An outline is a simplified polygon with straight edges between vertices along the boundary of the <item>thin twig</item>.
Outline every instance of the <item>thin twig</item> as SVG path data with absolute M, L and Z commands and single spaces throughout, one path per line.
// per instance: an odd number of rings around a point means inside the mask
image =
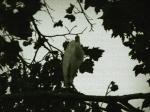
M 94 31 L 93 26 L 94 24 L 90 22 L 90 20 L 86 13 L 85 13 L 83 8 L 80 2 L 78 1 L 80 0 L 77 0 L 78 3 L 80 7 L 81 11 L 81 12 L 84 16 L 87 21 L 90 25 L 91 28 L 90 31 Z
M 109 90 L 109 89 L 111 85 L 111 81 L 107 88 L 105 95 L 106 96 L 110 93 Z M 103 103 L 102 101 L 101 106 L 102 108 Z
M 44 58 L 50 53 L 48 51 L 42 58 L 42 59 L 37 62 L 41 62 L 46 59 Z
M 122 101 L 119 103 L 121 103 L 126 107 L 132 112 L 142 112 L 144 111 L 137 109 L 139 108 L 136 108 L 127 102 L 126 101 Z
M 78 12 L 82 12 L 77 8 L 74 4 L 74 7 Z
M 45 0 L 43 0 L 43 1 L 45 5 L 45 9 L 46 7 L 47 12 L 49 15 L 53 23 L 55 23 L 54 20 L 54 19 L 51 14 L 49 10 L 48 4 L 47 4 Z
M 77 25 L 75 25 L 75 26 L 71 28 L 70 33 L 74 30 L 73 29 L 77 27 Z
M 87 28 L 87 26 L 84 30 L 78 33 L 70 33 L 70 32 L 62 34 L 52 35 L 45 35 L 41 34 L 45 37 L 50 37 L 50 38 L 54 37 L 63 36 L 72 35 L 83 34 L 83 33 Z
M 72 30 L 76 27 L 78 26 L 74 26 L 71 30 L 67 29 L 68 31 L 68 33 L 63 34 L 53 35 L 49 36 L 51 35 L 48 36 L 41 33 L 38 28 L 34 20 L 34 17 L 32 21 L 32 22 L 34 26 L 39 38 L 41 39 L 44 38 L 46 40 L 46 37 L 52 37 L 50 38 L 54 37 L 63 36 L 65 37 L 67 35 L 78 35 L 76 34 L 80 35 L 78 34 L 83 34 L 83 33 L 86 29 L 86 28 L 82 31 L 78 33 L 72 33 Z M 51 47 L 57 50 L 62 53 L 64 53 L 62 51 L 49 43 L 48 41 L 44 41 L 50 46 L 48 47 Z M 46 47 L 44 43 L 43 46 L 43 47 L 50 51 L 52 51 Z
M 31 62 L 31 64 L 36 61 L 35 60 L 35 59 L 40 48 L 38 48 L 35 52 L 34 56 Z
M 56 11 L 50 7 L 46 2 L 45 0 L 44 0 L 48 8 L 49 9 L 53 11 Z
M 72 27 L 70 31 L 69 28 L 65 26 L 66 30 L 67 28 L 68 33 L 72 34 L 70 33 L 74 30 L 73 29 L 77 27 L 78 26 L 76 25 Z
M 48 47 L 52 47 L 59 51 L 59 52 L 63 53 L 61 50 L 52 45 L 47 41 L 45 42 L 50 46 Z
M 39 38 L 40 38 L 44 37 L 42 38 L 47 39 L 45 38 L 46 36 L 41 33 L 38 28 L 35 22 L 34 23 L 34 18 L 32 22 L 38 34 Z M 62 54 L 62 51 L 52 45 L 47 41 L 46 42 L 49 46 L 54 48 L 61 52 Z M 48 49 L 43 43 L 43 47 L 50 51 L 52 50 Z
M 30 69 L 29 65 L 27 65 L 31 63 L 26 62 L 22 56 L 20 55 L 18 55 L 18 57 L 22 62 L 25 69 L 25 66 Z
M 49 51 L 50 54 L 51 52 L 51 50 L 44 44 L 43 43 L 43 47 Z
M 52 47 L 48 41 L 46 42 L 49 46 L 51 51 L 53 51 L 52 48 Z M 53 58 L 55 58 L 54 54 L 52 53 Z M 59 50 L 59 49 L 58 48 L 58 50 Z M 60 51 L 61 51 L 61 50 L 60 49 Z
M 72 33 L 72 30 L 77 26 L 75 26 L 70 30 L 68 29 L 66 30 L 69 30 L 68 33 L 61 34 L 53 35 L 45 35 L 40 32 L 35 22 L 34 23 L 34 18 L 32 22 L 37 32 L 40 37 L 42 36 L 43 37 L 52 37 L 50 38 L 54 37 L 63 36 L 72 35 L 83 34 L 84 32 L 87 28 L 87 27 L 80 32 L 76 33 Z

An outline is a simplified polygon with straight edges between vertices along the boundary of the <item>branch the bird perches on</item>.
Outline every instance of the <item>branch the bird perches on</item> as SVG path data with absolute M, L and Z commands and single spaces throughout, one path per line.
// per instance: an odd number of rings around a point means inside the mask
M 62 93 L 64 92 L 57 93 L 53 92 L 39 91 L 34 91 L 36 92 L 20 93 L 13 94 L 1 95 L 0 98 L 0 102 L 4 101 L 7 102 L 15 100 L 27 99 L 31 99 L 35 100 L 40 99 L 45 99 L 51 101 L 55 100 L 55 101 L 59 100 L 57 101 L 64 101 L 72 99 L 70 100 L 74 101 L 72 100 L 79 101 L 91 101 L 100 102 L 109 103 L 113 101 L 114 102 L 118 102 L 122 104 L 130 110 L 132 110 L 132 112 L 142 112 L 142 111 L 134 107 L 130 104 L 128 102 L 129 100 L 140 99 L 150 99 L 150 93 L 139 93 L 126 95 L 114 96 L 102 96 L 86 95 L 78 93 Z

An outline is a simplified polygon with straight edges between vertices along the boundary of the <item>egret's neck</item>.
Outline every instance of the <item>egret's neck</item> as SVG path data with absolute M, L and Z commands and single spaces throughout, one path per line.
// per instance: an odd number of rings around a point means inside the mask
M 76 43 L 77 42 L 80 42 L 80 37 L 77 35 L 75 38 Z

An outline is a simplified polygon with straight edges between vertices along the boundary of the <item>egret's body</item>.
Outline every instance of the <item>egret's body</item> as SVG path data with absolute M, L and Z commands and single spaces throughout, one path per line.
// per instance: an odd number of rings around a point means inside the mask
M 73 80 L 76 75 L 77 71 L 79 67 L 83 61 L 84 56 L 84 52 L 80 44 L 80 41 L 78 36 L 76 36 L 76 39 L 70 42 L 66 49 L 65 54 L 64 52 L 63 63 L 63 67 L 64 83 L 66 88 L 68 88 L 73 84 Z

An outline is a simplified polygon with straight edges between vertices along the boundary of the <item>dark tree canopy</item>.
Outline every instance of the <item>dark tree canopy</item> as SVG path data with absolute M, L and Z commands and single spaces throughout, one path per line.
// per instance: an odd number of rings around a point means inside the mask
M 86 29 L 81 32 L 75 34 L 71 32 L 76 26 L 69 30 L 67 27 L 68 33 L 55 35 L 46 35 L 42 34 L 38 27 L 37 23 L 40 22 L 33 16 L 39 11 L 44 11 L 48 13 L 51 18 L 53 24 L 53 28 L 59 27 L 63 27 L 63 21 L 61 20 L 54 22 L 53 18 L 50 12 L 49 13 L 50 8 L 45 0 L 1 0 L 0 3 L 0 74 L 0 111 L 3 112 L 64 112 L 71 112 L 71 110 L 75 110 L 75 112 L 100 112 L 104 111 L 109 112 L 122 112 L 122 110 L 130 112 L 143 112 L 143 108 L 150 106 L 150 94 L 136 94 L 124 96 L 112 97 L 107 96 L 111 92 L 118 90 L 118 85 L 112 81 L 108 87 L 106 94 L 104 97 L 86 96 L 73 89 L 65 90 L 63 85 L 64 81 L 62 73 L 62 61 L 64 52 L 49 43 L 49 38 L 70 35 L 82 35 Z M 77 4 L 70 4 L 66 10 L 65 8 L 66 14 L 64 17 L 70 21 L 70 24 L 76 20 L 76 17 L 74 13 L 74 8 L 80 13 L 84 15 L 85 19 L 90 25 L 92 32 L 93 28 L 93 25 L 87 15 L 86 12 L 89 7 L 94 7 L 96 13 L 103 12 L 103 15 L 98 18 L 103 20 L 103 25 L 105 30 L 112 30 L 112 37 L 120 37 L 123 44 L 131 49 L 129 53 L 132 59 L 139 60 L 139 65 L 134 66 L 135 75 L 142 74 L 150 74 L 150 32 L 149 34 L 150 26 L 150 16 L 148 12 L 150 9 L 150 0 L 77 0 Z M 97 47 L 90 48 L 87 46 L 82 46 L 85 53 L 85 59 L 79 69 L 80 73 L 88 72 L 89 73 L 93 73 L 94 64 L 103 54 L 104 50 Z M 24 47 L 29 46 L 34 48 L 35 52 L 33 59 L 29 61 L 22 56 L 23 49 L 21 45 L 22 43 Z M 140 109 L 136 108 L 127 102 L 133 99 L 144 99 L 143 105 Z M 42 60 L 36 61 L 37 54 L 42 47 L 47 50 Z M 65 50 L 69 42 L 67 40 L 61 45 Z M 106 108 L 102 107 L 103 102 L 107 104 Z M 10 95 L 6 95 L 9 88 Z M 79 4 L 79 9 L 75 6 Z M 150 85 L 150 78 L 148 82 Z
M 102 11 L 103 13 L 102 17 L 99 18 L 103 20 L 103 25 L 106 31 L 107 30 L 113 30 L 112 37 L 116 37 L 119 36 L 122 40 L 123 44 L 131 49 L 130 53 L 129 54 L 133 60 L 134 59 L 139 60 L 140 64 L 135 66 L 134 70 L 136 75 L 140 74 L 149 74 L 150 72 L 150 32 L 149 34 L 150 28 L 150 17 L 149 13 L 150 7 L 150 1 L 148 0 L 101 0 L 85 0 L 85 7 L 83 8 L 87 9 L 89 7 L 95 7 L 95 10 L 98 14 L 98 12 Z

